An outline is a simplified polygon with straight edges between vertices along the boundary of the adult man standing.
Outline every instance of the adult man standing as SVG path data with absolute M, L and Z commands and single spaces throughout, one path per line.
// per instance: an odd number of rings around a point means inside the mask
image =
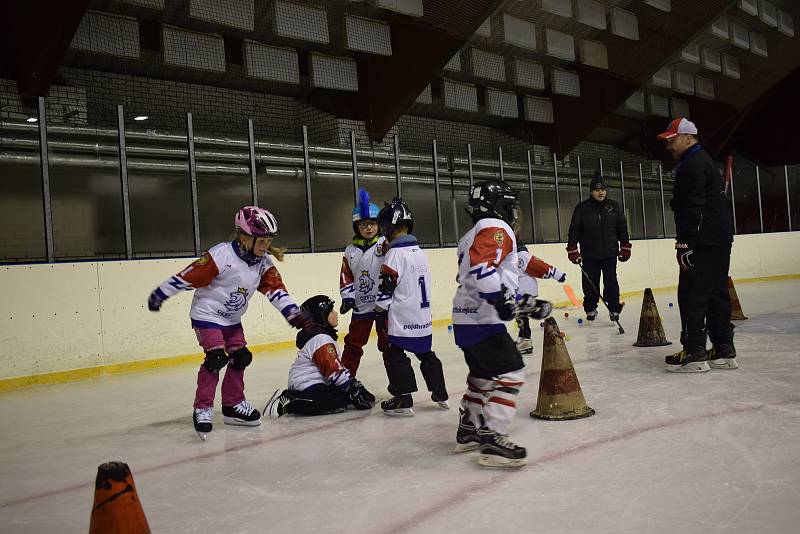
M 733 326 L 730 321 L 731 306 L 727 285 L 731 248 L 733 239 L 730 214 L 720 173 L 713 160 L 698 142 L 698 130 L 692 122 L 684 118 L 677 118 L 671 122 L 666 132 L 658 135 L 658 140 L 665 140 L 667 148 L 678 162 L 675 172 L 672 198 L 670 202 L 674 215 L 676 230 L 676 258 L 680 268 L 678 298 L 682 326 L 681 339 L 683 349 L 677 353 L 666 357 L 667 370 L 674 372 L 703 372 L 712 369 L 737 369 L 736 353 L 733 343 Z M 706 334 L 712 340 L 713 348 L 706 352 Z
M 583 263 L 583 269 L 591 282 L 584 275 L 582 282 L 584 297 L 583 305 L 588 321 L 596 320 L 599 295 L 596 288 L 600 287 L 600 274 L 603 273 L 603 297 L 608 306 L 613 321 L 618 319 L 623 306 L 619 299 L 619 286 L 616 272 L 617 260 L 624 262 L 630 258 L 632 245 L 629 241 L 626 216 L 616 201 L 607 198 L 605 178 L 596 171 L 590 183 L 590 198 L 578 204 L 574 209 L 569 229 L 567 250 L 569 260 L 575 264 Z

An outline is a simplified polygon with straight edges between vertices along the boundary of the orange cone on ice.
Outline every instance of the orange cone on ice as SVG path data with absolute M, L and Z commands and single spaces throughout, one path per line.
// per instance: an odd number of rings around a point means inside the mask
M 89 534 L 147 534 L 151 532 L 142 508 L 129 467 L 124 462 L 109 462 L 99 466 L 96 481 L 94 500 L 90 522 Z
M 530 413 L 531 417 L 549 420 L 568 420 L 588 417 L 594 415 L 595 411 L 587 405 L 563 338 L 555 319 L 551 317 L 544 322 L 543 354 L 537 405 L 535 409 Z
M 639 347 L 646 347 L 663 346 L 671 344 L 666 338 L 651 288 L 646 288 L 644 294 L 643 302 L 641 311 L 639 328 L 637 340 L 633 345 Z
M 731 303 L 731 320 L 744 320 L 749 319 L 744 314 L 737 294 L 731 277 L 728 277 L 727 281 L 729 294 Z

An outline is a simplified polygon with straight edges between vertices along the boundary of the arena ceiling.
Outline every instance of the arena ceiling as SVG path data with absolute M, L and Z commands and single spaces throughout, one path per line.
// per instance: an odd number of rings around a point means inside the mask
M 793 0 L 469 0 L 370 0 L 366 1 L 212 0 L 72 0 L 68 2 L 29 1 L 4 3 L 1 77 L 16 79 L 19 92 L 27 98 L 46 94 L 62 65 L 296 96 L 336 116 L 364 121 L 371 138 L 380 140 L 404 113 L 490 125 L 527 142 L 546 145 L 562 157 L 584 139 L 609 143 L 650 158 L 667 159 L 667 155 L 654 137 L 673 115 L 686 114 L 700 126 L 703 142 L 717 157 L 734 149 L 768 165 L 800 162 L 796 124 L 800 86 L 800 37 L 793 29 L 800 19 L 800 2 Z M 224 41 L 224 72 L 201 71 L 164 65 L 164 29 L 170 26 L 213 35 Z M 136 22 L 138 54 L 122 57 L 75 46 L 74 40 L 89 13 L 106 13 Z M 252 42 L 295 50 L 299 75 L 297 83 L 260 79 L 249 74 L 244 44 Z M 317 54 L 348 58 L 357 65 L 357 90 L 325 87 L 312 79 L 310 56 Z M 281 28 L 280 12 L 297 8 L 321 13 L 327 23 L 325 39 L 308 39 Z M 390 52 L 369 50 L 371 37 L 354 46 L 350 22 L 379 23 L 378 30 L 390 36 Z M 224 17 L 197 15 L 200 6 L 213 11 L 217 3 L 228 11 Z M 522 72 L 534 72 L 535 81 L 522 81 Z M 238 25 L 235 9 L 246 7 Z M 599 18 L 592 19 L 592 9 L 602 8 Z

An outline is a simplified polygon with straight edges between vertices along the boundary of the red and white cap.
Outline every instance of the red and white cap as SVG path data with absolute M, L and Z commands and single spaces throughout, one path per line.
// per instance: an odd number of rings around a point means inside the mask
M 675 118 L 669 125 L 668 130 L 656 136 L 658 140 L 663 140 L 670 139 L 681 134 L 691 134 L 696 135 L 698 134 L 698 130 L 694 123 L 684 118 Z

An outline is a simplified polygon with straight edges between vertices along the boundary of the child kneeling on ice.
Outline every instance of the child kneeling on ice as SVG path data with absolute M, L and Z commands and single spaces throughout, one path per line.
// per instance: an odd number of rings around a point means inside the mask
M 289 371 L 288 389 L 275 391 L 264 410 L 273 419 L 289 414 L 318 415 L 342 411 L 349 405 L 359 410 L 370 410 L 376 398 L 357 380 L 351 377 L 350 372 L 342 365 L 338 348 L 336 344 L 337 336 L 338 316 L 334 309 L 335 303 L 325 295 L 318 295 L 308 299 L 300 307 L 311 319 L 313 326 L 300 332 L 296 339 L 298 354 Z

